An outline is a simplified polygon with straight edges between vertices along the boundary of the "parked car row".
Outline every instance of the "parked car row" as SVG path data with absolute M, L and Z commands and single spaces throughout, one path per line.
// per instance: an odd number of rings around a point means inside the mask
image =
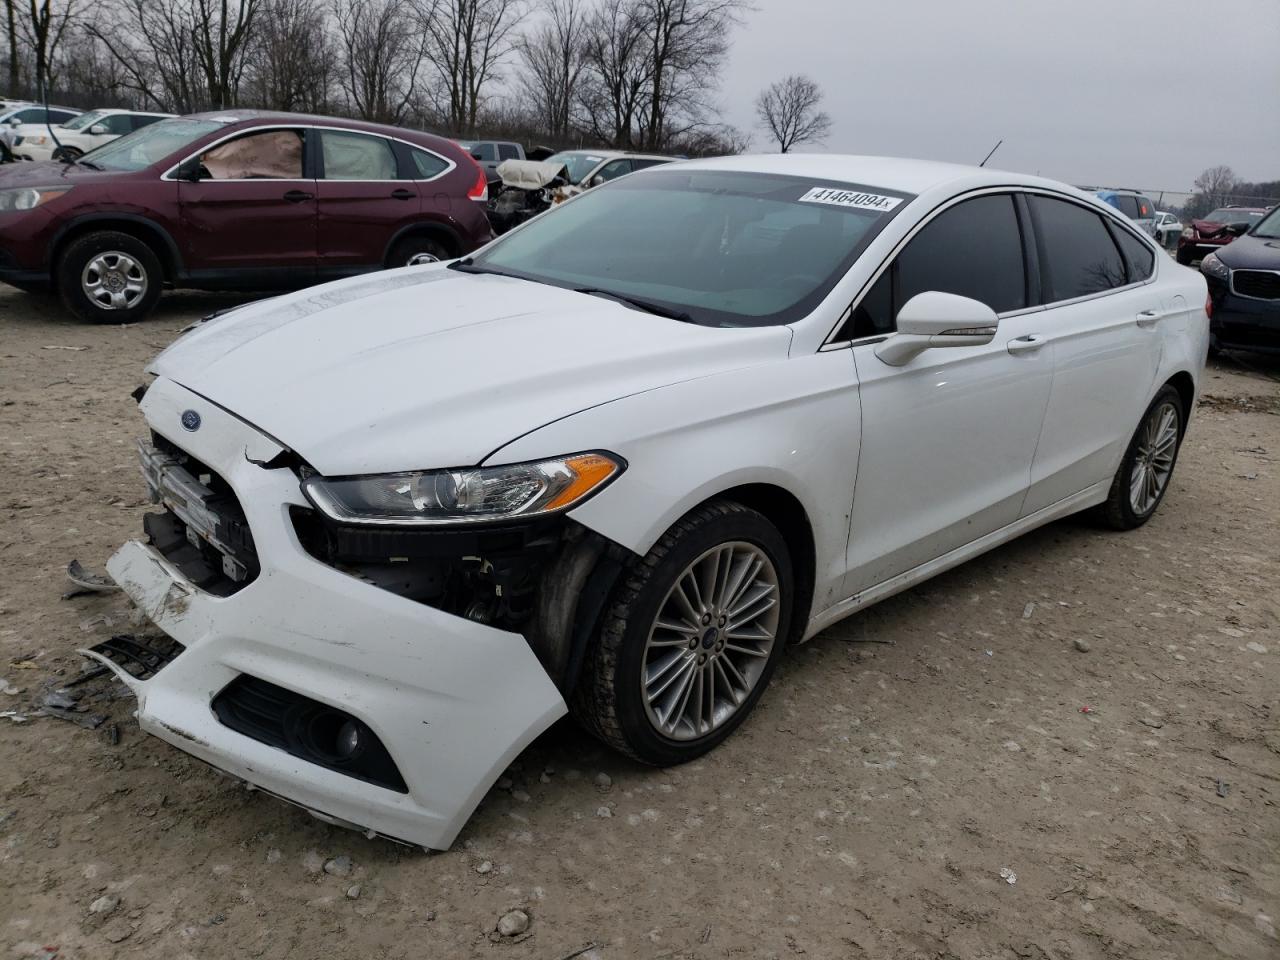
M 1201 259 L 1208 253 L 1233 241 L 1261 220 L 1267 211 L 1260 207 L 1226 206 L 1214 210 L 1203 218 L 1193 220 L 1181 233 L 1178 241 L 1176 255 L 1179 263 L 1189 265 Z
M 147 117 L 147 124 L 65 163 L 23 163 L 0 168 L 0 280 L 28 290 L 56 288 L 74 313 L 89 321 L 123 323 L 140 319 L 155 305 L 163 287 L 179 285 L 204 289 L 286 289 L 387 267 L 464 255 L 492 238 L 484 207 L 489 194 L 484 173 L 468 154 L 448 139 L 403 129 L 332 118 L 238 110 L 178 117 Z
M 1211 349 L 1236 348 L 1269 353 L 1280 353 L 1280 206 L 1262 216 L 1237 238 L 1216 245 L 1204 255 L 1199 267 L 1209 286 L 1213 313 L 1210 327 Z M 1231 217 L 1239 217 L 1241 208 L 1229 208 Z

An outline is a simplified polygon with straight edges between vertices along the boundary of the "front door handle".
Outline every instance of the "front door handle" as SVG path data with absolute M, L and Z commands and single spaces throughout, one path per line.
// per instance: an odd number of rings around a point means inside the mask
M 1152 309 L 1148 309 L 1138 313 L 1135 318 L 1138 326 L 1146 328 L 1153 327 L 1164 315 L 1162 311 Z
M 1009 341 L 1007 345 L 1008 352 L 1015 355 L 1039 351 L 1047 342 L 1047 338 L 1039 334 L 1031 334 Z
M 314 195 L 311 193 L 294 189 L 286 192 L 282 197 L 287 201 L 293 203 L 299 203 L 313 199 Z
M 409 200 L 414 198 L 415 194 L 410 190 L 403 188 L 398 188 L 391 193 L 391 197 L 398 200 Z

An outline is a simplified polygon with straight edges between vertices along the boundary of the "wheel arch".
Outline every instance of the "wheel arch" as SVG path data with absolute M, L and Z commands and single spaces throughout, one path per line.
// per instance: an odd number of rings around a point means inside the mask
M 131 214 L 105 213 L 88 215 L 74 219 L 56 234 L 50 244 L 48 261 L 50 276 L 56 280 L 56 270 L 63 254 L 70 244 L 87 234 L 105 230 L 112 230 L 127 234 L 146 244 L 154 250 L 164 272 L 164 280 L 174 282 L 182 274 L 182 261 L 178 246 L 166 229 L 154 221 L 142 216 Z
M 1195 401 L 1196 393 L 1195 382 L 1191 374 L 1184 370 L 1175 373 L 1164 382 L 1163 386 L 1172 386 L 1178 393 L 1183 406 L 1183 414 L 1181 428 L 1184 434 L 1190 419 Z
M 404 226 L 394 234 L 384 249 L 383 262 L 384 266 L 396 266 L 390 263 L 390 256 L 397 244 L 406 239 L 418 236 L 429 236 L 439 240 L 447 246 L 452 256 L 458 256 L 462 249 L 462 242 L 457 232 L 445 224 L 434 221 L 421 221 Z

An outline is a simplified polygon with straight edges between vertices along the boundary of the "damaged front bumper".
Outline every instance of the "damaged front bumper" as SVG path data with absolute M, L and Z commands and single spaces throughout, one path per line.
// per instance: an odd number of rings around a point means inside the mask
M 307 506 L 294 471 L 271 463 L 285 451 L 275 441 L 181 386 L 161 378 L 148 391 L 141 405 L 152 429 L 217 473 L 233 491 L 250 530 L 259 571 L 248 582 L 225 597 L 201 588 L 153 545 L 128 542 L 108 562 L 109 573 L 157 626 L 186 649 L 148 679 L 138 679 L 103 657 L 138 696 L 140 726 L 172 745 L 333 822 L 434 849 L 446 849 L 497 776 L 524 747 L 568 710 L 563 698 L 522 635 L 477 623 L 394 594 L 323 564 L 303 549 L 290 517 L 290 508 Z M 396 777 L 364 775 L 287 745 L 314 729 L 341 730 L 345 718 L 388 756 Z M 234 692 L 243 699 L 246 684 L 255 710 L 281 713 L 258 724 L 236 722 L 226 699 Z M 216 536 L 217 519 L 193 513 L 201 536 Z M 194 487 L 179 484 L 169 496 L 201 498 L 198 478 Z M 183 432 L 184 415 L 195 411 L 198 430 Z M 164 467 L 152 458 L 147 471 Z

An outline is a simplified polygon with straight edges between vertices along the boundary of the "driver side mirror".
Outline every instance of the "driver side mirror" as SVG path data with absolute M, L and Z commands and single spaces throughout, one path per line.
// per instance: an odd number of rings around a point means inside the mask
M 893 366 L 903 366 L 928 348 L 976 346 L 988 344 L 994 339 L 998 326 L 998 317 L 990 307 L 976 300 L 948 293 L 929 291 L 914 296 L 901 308 L 896 319 L 896 333 L 876 346 L 875 353 L 884 362 Z
M 202 178 L 201 173 L 202 161 L 200 156 L 195 156 L 183 162 L 178 168 L 175 174 L 175 178 L 179 180 L 191 182 L 199 182 Z
M 89 129 L 90 135 L 98 136 L 108 133 L 107 127 L 102 124 L 93 124 Z
M 590 179 L 587 185 L 588 188 L 596 187 L 601 185 L 607 181 L 603 175 L 598 174 Z
M 1242 235 L 1248 231 L 1252 225 L 1249 221 L 1233 222 L 1226 225 L 1226 231 L 1236 236 Z
M 18 117 L 11 117 L 8 122 L 10 126 L 16 128 L 22 125 L 23 121 Z
M 470 155 L 473 160 L 479 161 L 483 161 L 484 159 L 483 155 L 479 152 L 473 151 Z

